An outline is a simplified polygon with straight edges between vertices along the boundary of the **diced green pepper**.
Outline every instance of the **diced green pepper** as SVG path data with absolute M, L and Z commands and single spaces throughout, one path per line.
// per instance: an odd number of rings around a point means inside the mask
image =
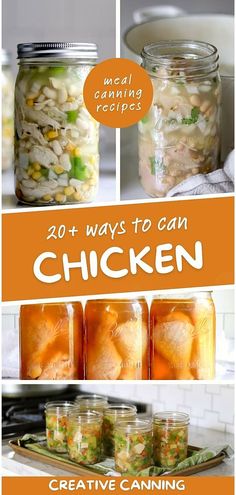
M 43 167 L 42 166 L 40 171 L 43 177 L 48 178 L 49 173 L 49 169 Z
M 84 181 L 87 179 L 87 169 L 81 157 L 71 157 L 70 159 L 72 167 L 69 173 L 70 178 L 76 178 L 77 180 Z
M 65 112 L 67 113 L 67 121 L 70 123 L 75 123 L 77 119 L 78 115 L 78 110 L 73 110 Z

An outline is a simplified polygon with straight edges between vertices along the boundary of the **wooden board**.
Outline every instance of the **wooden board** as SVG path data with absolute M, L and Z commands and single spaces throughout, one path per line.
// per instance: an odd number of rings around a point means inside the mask
M 91 468 L 87 468 L 81 465 L 74 465 L 68 464 L 62 460 L 54 459 L 50 457 L 47 457 L 44 455 L 30 450 L 25 447 L 19 446 L 16 439 L 9 441 L 10 447 L 18 454 L 28 458 L 33 459 L 38 462 L 51 465 L 63 470 L 68 471 L 80 476 L 88 476 L 90 475 L 94 478 L 98 477 L 105 476 L 97 472 Z M 174 477 L 183 476 L 188 476 L 213 468 L 222 463 L 225 457 L 224 452 L 216 457 L 198 465 L 189 467 L 180 471 L 174 473 Z M 202 449 L 194 446 L 189 446 L 189 451 L 198 451 Z M 172 476 L 169 474 L 164 474 L 161 476 Z

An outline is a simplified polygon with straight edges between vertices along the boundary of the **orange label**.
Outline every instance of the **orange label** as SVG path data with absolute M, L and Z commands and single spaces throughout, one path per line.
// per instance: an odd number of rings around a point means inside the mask
M 200 495 L 198 494 L 208 495 L 209 493 L 230 495 L 234 495 L 234 481 L 233 477 L 210 477 L 206 476 L 202 477 L 187 477 L 183 478 L 163 477 L 138 478 L 128 477 L 113 478 L 96 476 L 94 479 L 92 475 L 90 477 L 82 476 L 82 478 L 74 477 L 57 478 L 47 477 L 3 477 L 2 481 L 3 495 L 16 494 L 33 495 L 66 495 L 75 493 L 77 495 L 81 493 L 103 495 L 131 493 L 134 495 L 148 495 L 151 493 L 170 493 L 174 495 L 181 493 L 185 495 Z
M 150 78 L 145 70 L 134 62 L 124 58 L 109 59 L 97 65 L 90 73 L 86 79 L 83 92 L 85 104 L 91 115 L 99 122 L 107 126 L 117 128 L 130 126 L 136 123 L 145 116 L 151 106 L 153 95 L 153 87 Z
M 2 296 L 4 301 L 65 297 L 139 291 L 156 291 L 162 289 L 198 287 L 230 284 L 234 284 L 234 224 L 233 217 L 234 199 L 230 197 L 218 198 L 122 205 L 63 209 L 26 212 L 5 213 L 2 217 L 3 237 L 3 258 L 2 263 L 3 281 Z

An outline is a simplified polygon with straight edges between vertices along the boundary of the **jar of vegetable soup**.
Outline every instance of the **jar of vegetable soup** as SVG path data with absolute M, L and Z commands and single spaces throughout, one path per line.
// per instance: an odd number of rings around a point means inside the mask
M 114 434 L 115 426 L 116 422 L 120 422 L 135 419 L 137 412 L 136 406 L 129 404 L 121 404 L 110 404 L 106 407 L 104 411 L 103 422 L 103 442 L 104 454 L 109 457 L 114 456 Z
M 69 415 L 68 432 L 68 453 L 71 460 L 83 465 L 89 465 L 97 463 L 101 460 L 102 446 L 102 425 L 103 417 L 101 413 L 93 411 L 79 411 L 75 410 Z
M 98 146 L 99 137 L 98 130 L 98 124 L 86 109 L 83 98 L 83 87 L 87 76 L 95 64 L 97 57 L 97 46 L 91 43 L 25 43 L 18 46 L 19 71 L 15 88 L 15 168 L 16 196 L 21 202 L 32 205 L 46 205 L 87 202 L 92 201 L 97 193 L 99 161 Z
M 168 191 L 179 183 L 191 176 L 198 174 L 205 174 L 214 170 L 219 167 L 220 146 L 220 120 L 221 86 L 218 68 L 218 53 L 216 48 L 208 43 L 177 40 L 179 41 L 160 42 L 145 46 L 142 52 L 142 64 L 149 74 L 153 83 L 154 95 L 152 105 L 148 113 L 139 123 L 139 168 L 142 186 L 147 194 L 153 197 L 162 197 L 167 195 Z
M 159 466 L 169 469 L 173 469 L 176 465 L 187 457 L 188 439 L 188 432 L 189 418 L 188 414 L 176 412 L 162 412 L 154 415 L 153 420 L 153 448 L 154 462 Z
M 73 407 L 73 402 L 59 401 L 57 402 L 50 402 L 46 403 L 45 407 L 46 423 L 46 428 L 47 446 L 49 450 L 54 451 L 60 453 L 67 453 L 67 433 L 68 419 L 69 413 Z
M 133 419 L 135 420 L 117 422 L 115 425 L 114 435 L 115 451 L 115 469 L 120 472 L 126 474 L 135 475 L 140 471 L 152 465 L 153 461 L 152 457 L 153 453 L 152 422 L 148 420 Z

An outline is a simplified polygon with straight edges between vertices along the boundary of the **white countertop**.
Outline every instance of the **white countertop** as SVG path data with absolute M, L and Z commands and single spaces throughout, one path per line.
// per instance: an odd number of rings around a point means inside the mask
M 32 476 L 74 476 L 70 471 L 58 469 L 49 465 L 26 458 L 13 452 L 8 443 L 8 440 L 4 439 L 2 445 L 2 465 L 3 473 L 9 475 Z M 214 430 L 191 426 L 190 428 L 189 443 L 191 445 L 202 447 L 210 445 L 222 445 L 227 444 L 234 445 L 233 435 Z M 212 469 L 193 475 L 196 476 L 233 476 L 234 472 L 234 460 L 227 460 L 224 462 Z

